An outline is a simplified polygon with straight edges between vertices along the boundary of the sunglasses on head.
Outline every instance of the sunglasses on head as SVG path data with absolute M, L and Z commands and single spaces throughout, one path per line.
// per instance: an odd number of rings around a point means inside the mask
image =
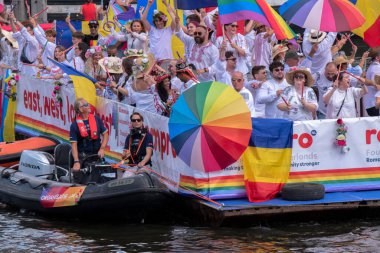
M 143 120 L 139 119 L 131 119 L 131 122 L 141 122 Z
M 201 36 L 204 34 L 200 32 L 194 32 L 194 36 L 198 36 L 196 35 Z
M 285 69 L 283 68 L 275 68 L 277 69 L 273 69 L 273 71 L 278 72 L 283 71 Z

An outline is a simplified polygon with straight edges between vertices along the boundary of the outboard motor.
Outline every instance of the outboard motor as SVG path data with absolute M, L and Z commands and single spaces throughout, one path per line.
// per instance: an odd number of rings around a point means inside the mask
M 52 155 L 48 153 L 40 151 L 24 150 L 21 155 L 19 167 L 19 171 L 30 175 L 47 179 L 52 179 L 55 171 L 55 164 L 54 159 Z

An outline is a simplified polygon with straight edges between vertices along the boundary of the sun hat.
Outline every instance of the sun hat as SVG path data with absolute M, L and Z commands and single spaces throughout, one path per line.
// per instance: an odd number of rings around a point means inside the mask
M 325 32 L 312 29 L 310 31 L 310 36 L 309 34 L 308 40 L 313 43 L 318 43 L 320 42 L 326 37 L 327 33 Z
M 105 57 L 99 60 L 99 62 L 100 67 L 104 70 L 104 71 L 115 74 L 119 74 L 123 73 L 122 65 L 122 61 L 120 58 L 116 57 Z
M 5 30 L 1 30 L 3 35 L 4 35 L 4 36 L 11 44 L 13 48 L 17 49 L 19 48 L 18 43 L 12 36 L 13 33 L 11 32 L 9 32 Z
M 348 65 L 349 61 L 346 56 L 342 55 L 339 55 L 339 56 L 335 58 L 333 62 L 337 65 L 335 66 L 338 66 L 342 64 L 347 63 Z
M 279 54 L 283 52 L 289 51 L 287 50 L 290 49 L 286 46 L 282 44 L 279 44 L 275 45 L 272 49 L 272 57 L 273 59 Z
M 305 86 L 311 87 L 314 83 L 315 81 L 312 76 L 310 70 L 306 68 L 293 68 L 287 73 L 286 74 L 286 80 L 290 85 L 294 85 L 294 75 L 297 73 L 303 73 L 306 77 L 306 78 Z

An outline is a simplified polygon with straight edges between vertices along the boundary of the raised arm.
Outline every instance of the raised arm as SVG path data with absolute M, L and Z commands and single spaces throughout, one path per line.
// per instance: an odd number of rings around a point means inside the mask
M 77 31 L 73 25 L 72 26 L 70 16 L 67 16 L 65 20 L 67 25 L 68 25 L 69 28 L 72 33 L 76 32 Z
M 162 3 L 166 6 L 168 13 L 170 16 L 171 17 L 171 21 L 170 26 L 172 31 L 175 31 L 176 29 L 176 23 L 172 21 L 175 21 L 176 17 L 176 15 L 175 11 L 171 6 L 166 0 L 162 0 Z
M 140 7 L 140 11 L 139 9 L 141 20 L 143 23 L 146 30 L 147 31 L 149 32 L 151 28 L 150 24 L 147 20 L 147 16 L 151 7 L 154 2 L 154 0 L 148 0 L 148 2 L 146 8 Z

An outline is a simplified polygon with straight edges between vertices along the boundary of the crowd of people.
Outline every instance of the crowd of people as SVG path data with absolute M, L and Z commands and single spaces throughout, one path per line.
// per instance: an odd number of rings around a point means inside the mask
M 365 116 L 379 116 L 380 96 L 380 47 L 371 48 L 363 54 L 359 62 L 354 62 L 357 48 L 352 42 L 349 34 L 340 34 L 306 29 L 303 35 L 297 36 L 297 42 L 289 41 L 279 41 L 271 28 L 252 20 L 247 20 L 243 28 L 245 35 L 238 32 L 240 23 L 236 22 L 223 25 L 223 35 L 217 37 L 218 17 L 217 9 L 208 13 L 203 9 L 190 11 L 186 11 L 186 25 L 181 23 L 176 11 L 165 0 L 161 0 L 166 7 L 170 17 L 160 11 L 154 10 L 152 25 L 148 21 L 148 14 L 155 0 L 148 0 L 147 6 L 138 9 L 141 19 L 128 21 L 124 26 L 114 19 L 115 27 L 109 26 L 110 34 L 104 37 L 98 33 L 100 22 L 87 13 L 96 11 L 90 0 L 82 10 L 89 22 L 90 34 L 84 34 L 74 28 L 68 15 L 66 22 L 72 33 L 72 47 L 66 48 L 57 44 L 55 30 L 43 30 L 33 17 L 21 23 L 12 12 L 8 12 L 7 19 L 13 32 L 1 31 L 1 55 L 0 68 L 5 69 L 12 69 L 37 78 L 49 78 L 57 80 L 68 86 L 72 85 L 69 77 L 48 58 L 54 59 L 89 75 L 97 80 L 95 84 L 98 95 L 154 113 L 170 116 L 171 108 L 181 94 L 191 87 L 207 81 L 218 81 L 231 86 L 242 95 L 253 117 L 282 118 L 293 120 L 305 120 Z M 184 44 L 184 56 L 172 51 L 172 35 L 179 38 Z M 352 49 L 348 56 L 340 49 L 350 41 Z M 360 101 L 362 97 L 365 114 L 359 114 Z M 367 69 L 364 68 L 369 57 L 371 63 Z M 174 59 L 174 54 L 178 54 L 178 59 Z

